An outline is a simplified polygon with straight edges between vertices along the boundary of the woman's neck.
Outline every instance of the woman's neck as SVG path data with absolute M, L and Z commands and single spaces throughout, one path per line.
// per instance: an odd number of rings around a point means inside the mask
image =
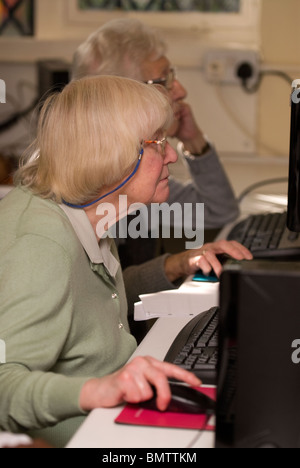
M 84 209 L 92 226 L 98 241 L 102 238 L 105 233 L 121 219 L 127 216 L 129 208 L 128 200 L 126 195 L 112 195 L 103 201 L 98 203 L 99 204 L 92 205 Z

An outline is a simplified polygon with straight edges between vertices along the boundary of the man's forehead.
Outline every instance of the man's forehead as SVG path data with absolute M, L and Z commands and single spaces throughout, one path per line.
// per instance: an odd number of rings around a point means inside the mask
M 148 80 L 161 78 L 165 77 L 168 72 L 170 68 L 170 61 L 164 56 L 163 56 L 158 59 L 154 60 L 149 59 L 143 62 L 141 66 L 141 71 L 143 76 L 143 80 L 147 81 Z

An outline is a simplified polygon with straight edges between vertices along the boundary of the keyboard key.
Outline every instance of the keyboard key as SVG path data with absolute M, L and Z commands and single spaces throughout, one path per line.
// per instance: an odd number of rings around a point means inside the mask
M 271 257 L 276 258 L 280 257 L 289 258 L 294 258 L 300 255 L 300 235 L 292 233 L 287 229 L 287 212 L 282 213 L 271 213 L 264 215 L 258 215 L 252 216 L 237 224 L 232 230 L 228 236 L 228 240 L 235 240 L 241 243 L 251 251 L 255 258 L 267 258 Z M 283 241 L 283 239 L 287 239 L 290 243 Z
M 165 359 L 165 361 L 174 363 L 182 368 L 192 372 L 201 379 L 204 384 L 216 384 L 216 378 L 218 335 L 217 331 L 218 327 L 218 308 L 214 308 L 200 315 L 190 321 L 181 331 L 175 339 Z

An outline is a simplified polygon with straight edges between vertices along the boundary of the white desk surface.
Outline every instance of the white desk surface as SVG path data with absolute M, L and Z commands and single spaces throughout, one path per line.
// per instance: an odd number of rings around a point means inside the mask
M 191 430 L 186 430 L 117 425 L 113 422 L 119 414 L 122 408 L 112 409 L 99 409 L 92 411 L 67 446 L 67 448 L 190 448 L 214 448 L 214 434 L 210 432 L 202 432 Z M 155 324 L 132 357 L 150 355 L 158 359 L 163 360 L 171 344 L 179 332 L 192 317 L 183 318 L 161 318 Z M 252 213 L 284 210 L 286 206 L 286 188 L 283 184 L 273 190 L 269 186 L 267 194 L 260 192 L 247 197 L 242 205 L 242 218 Z M 232 226 L 228 226 L 219 237 L 224 239 Z M 211 307 L 218 305 L 212 303 Z

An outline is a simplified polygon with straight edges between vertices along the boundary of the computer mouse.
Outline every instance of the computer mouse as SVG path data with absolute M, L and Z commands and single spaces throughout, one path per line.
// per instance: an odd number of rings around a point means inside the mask
M 172 395 L 172 398 L 169 405 L 165 411 L 166 412 L 186 413 L 193 414 L 213 414 L 215 411 L 216 402 L 206 395 L 192 388 L 177 382 L 171 382 L 169 383 Z M 154 396 L 150 400 L 140 403 L 139 406 L 145 409 L 156 411 L 161 411 L 157 408 L 156 399 L 156 389 L 153 387 Z
M 192 281 L 196 282 L 209 283 L 218 283 L 220 280 L 217 276 L 215 272 L 213 270 L 209 275 L 205 275 L 202 271 L 203 270 L 198 270 L 192 279 Z

